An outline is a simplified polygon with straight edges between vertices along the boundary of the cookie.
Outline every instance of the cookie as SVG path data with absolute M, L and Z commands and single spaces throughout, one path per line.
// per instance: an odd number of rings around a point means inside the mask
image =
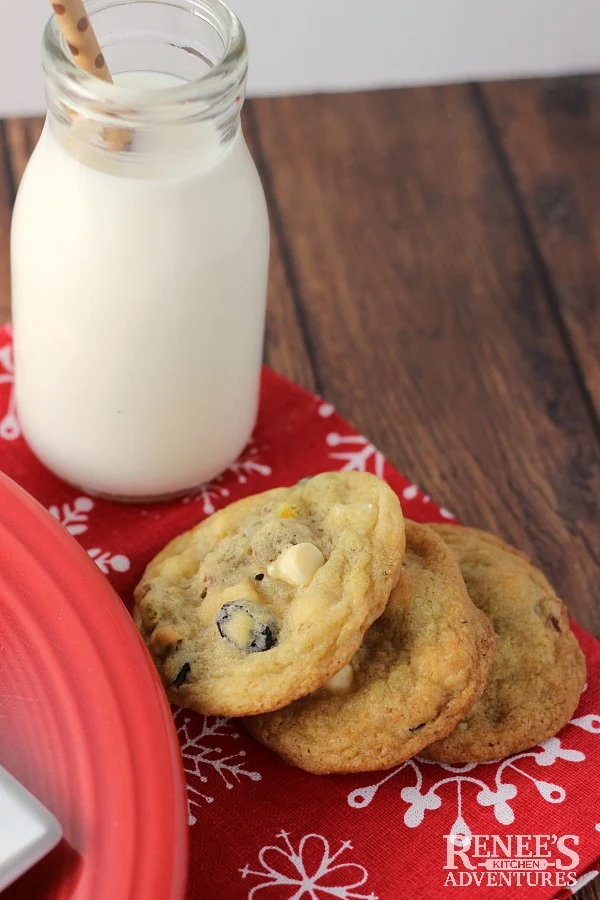
M 352 658 L 370 624 L 381 614 L 400 573 L 404 548 L 404 522 L 398 498 L 385 482 L 370 474 L 351 472 L 322 474 L 290 488 L 276 489 L 235 502 L 170 543 L 150 564 L 135 592 L 134 616 L 173 702 L 211 715 L 238 716 L 276 709 L 316 689 Z
M 492 660 L 495 640 L 489 622 L 471 603 L 457 565 L 443 541 L 427 527 L 406 520 L 406 554 L 399 583 L 391 594 L 386 610 L 367 632 L 362 645 L 349 664 L 317 691 L 274 713 L 244 718 L 244 724 L 251 734 L 291 763 L 315 774 L 342 773 L 384 769 L 400 764 L 437 738 L 448 735 L 484 690 Z
M 556 734 L 571 719 L 584 686 L 586 671 L 584 656 L 569 626 L 566 608 L 543 575 L 526 556 L 494 536 L 478 530 L 447 525 L 431 526 L 445 541 L 458 562 L 472 600 L 490 619 L 497 636 L 497 647 L 488 685 L 481 698 L 452 734 L 428 747 L 425 756 L 449 764 L 494 760 L 528 749 Z

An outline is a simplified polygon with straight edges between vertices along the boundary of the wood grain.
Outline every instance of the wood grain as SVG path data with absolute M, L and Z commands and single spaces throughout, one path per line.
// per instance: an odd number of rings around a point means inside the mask
M 533 555 L 543 565 L 581 623 L 600 634 L 600 529 L 599 524 L 600 452 L 577 381 L 497 161 L 472 91 L 464 86 L 344 96 L 262 100 L 254 104 L 263 155 L 267 158 L 283 224 L 283 238 L 297 274 L 317 376 L 331 401 L 386 452 L 389 458 L 468 522 L 496 530 Z
M 271 248 L 265 354 L 265 362 L 308 390 L 317 390 L 316 379 L 306 344 L 301 318 L 303 311 L 300 298 L 297 294 L 293 281 L 289 276 L 289 261 L 285 259 L 285 250 L 282 246 L 279 226 L 279 213 L 271 187 L 270 173 L 261 151 L 251 100 L 244 109 L 244 130 L 247 142 L 259 169 L 265 188 L 271 224 Z
M 585 377 L 596 412 L 600 416 L 600 81 L 597 76 L 541 81 L 490 84 L 482 88 L 485 101 L 494 120 L 533 234 L 548 272 L 554 303 Z
M 594 881 L 589 883 L 574 895 L 579 900 L 600 900 L 600 878 L 596 878 Z
M 26 165 L 41 133 L 44 118 L 23 118 L 0 122 L 0 324 L 10 319 L 10 220 L 16 192 Z

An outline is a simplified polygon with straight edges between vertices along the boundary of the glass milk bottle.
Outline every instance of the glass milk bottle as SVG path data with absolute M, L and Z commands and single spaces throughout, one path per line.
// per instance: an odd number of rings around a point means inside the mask
M 76 67 L 53 19 L 46 28 L 43 49 L 48 105 L 46 126 L 21 183 L 13 218 L 12 265 L 17 407 L 23 432 L 32 450 L 54 473 L 88 493 L 124 500 L 162 499 L 184 493 L 215 476 L 237 458 L 250 436 L 256 419 L 263 340 L 269 245 L 268 222 L 262 187 L 239 123 L 247 72 L 246 39 L 238 18 L 217 0 L 88 0 L 87 9 L 115 83 L 102 82 Z

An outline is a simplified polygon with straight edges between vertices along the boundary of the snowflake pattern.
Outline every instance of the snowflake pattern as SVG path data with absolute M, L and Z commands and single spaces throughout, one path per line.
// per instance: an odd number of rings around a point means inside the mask
M 293 892 L 288 895 L 289 900 L 325 900 L 332 897 L 341 900 L 379 900 L 374 892 L 364 893 L 357 890 L 364 887 L 369 877 L 366 867 L 354 862 L 336 862 L 340 857 L 352 849 L 351 841 L 343 841 L 335 853 L 331 850 L 328 840 L 320 834 L 313 833 L 303 836 L 296 850 L 291 842 L 289 833 L 283 830 L 275 836 L 280 839 L 280 845 L 266 845 L 259 851 L 258 860 L 262 868 L 256 871 L 247 865 L 239 871 L 243 879 L 250 877 L 260 878 L 261 882 L 253 887 L 248 894 L 248 900 L 252 900 L 259 892 L 266 888 L 289 887 Z
M 384 474 L 385 459 L 382 453 L 375 448 L 366 438 L 360 435 L 352 435 L 344 436 L 332 431 L 326 437 L 327 446 L 333 448 L 343 448 L 337 452 L 328 454 L 329 458 L 343 463 L 341 471 L 371 472 L 382 478 Z
M 246 484 L 250 476 L 257 474 L 266 478 L 272 474 L 272 469 L 270 466 L 260 462 L 257 458 L 259 455 L 259 449 L 256 445 L 252 443 L 248 447 L 244 453 L 227 471 L 233 474 L 239 484 Z
M 449 833 L 454 837 L 468 837 L 472 834 L 463 814 L 463 787 L 473 785 L 479 789 L 475 799 L 480 806 L 492 808 L 496 819 L 500 824 L 509 825 L 515 821 L 515 815 L 510 803 L 517 795 L 517 785 L 505 779 L 505 775 L 510 775 L 513 780 L 515 773 L 533 783 L 541 796 L 546 802 L 556 804 L 564 802 L 567 794 L 562 786 L 535 777 L 518 766 L 517 762 L 528 758 L 534 760 L 538 767 L 551 767 L 559 758 L 574 763 L 584 762 L 586 756 L 580 751 L 563 747 L 560 738 L 552 737 L 540 745 L 540 749 L 521 753 L 509 757 L 499 764 L 495 762 L 480 764 L 471 763 L 460 766 L 441 764 L 419 757 L 409 760 L 389 773 L 378 782 L 352 791 L 347 798 L 348 806 L 357 809 L 365 808 L 371 803 L 380 787 L 404 771 L 413 771 L 416 783 L 402 788 L 400 795 L 403 801 L 408 804 L 404 817 L 405 826 L 415 828 L 422 824 L 426 811 L 438 810 L 442 805 L 442 798 L 437 792 L 447 785 L 456 785 L 457 815 Z M 423 766 L 434 765 L 451 774 L 435 783 L 423 793 Z M 600 734 L 600 715 L 588 715 L 571 720 L 571 724 L 593 734 Z M 478 776 L 486 766 L 497 766 L 491 785 Z
M 21 430 L 16 413 L 14 386 L 14 363 L 12 350 L 12 346 L 9 344 L 0 349 L 0 385 L 5 384 L 9 386 L 8 400 L 7 407 L 3 415 L 0 412 L 0 439 L 11 441 L 18 439 L 21 434 Z
M 317 398 L 318 402 L 319 400 L 318 415 L 322 418 L 329 418 L 335 413 L 335 409 L 333 405 L 329 403 L 325 402 L 320 398 Z
M 74 536 L 81 535 L 87 531 L 89 515 L 94 507 L 94 501 L 87 497 L 83 496 L 74 499 L 72 504 L 65 503 L 60 506 L 54 505 L 49 507 L 50 514 L 61 524 L 65 527 L 70 534 Z
M 196 502 L 201 503 L 203 513 L 208 516 L 213 514 L 216 510 L 221 500 L 229 497 L 230 493 L 228 489 L 217 482 L 206 483 L 196 494 L 183 498 L 183 503 Z
M 90 498 L 83 495 L 74 499 L 71 503 L 55 504 L 49 507 L 50 514 L 73 536 L 81 536 L 87 532 L 89 525 L 89 518 L 95 506 L 94 501 Z M 130 568 L 130 561 L 128 557 L 122 554 L 106 551 L 96 546 L 87 550 L 88 555 L 93 559 L 102 573 L 108 576 L 112 573 L 126 573 Z
M 402 499 L 409 501 L 413 501 L 418 498 L 425 505 L 431 503 L 431 497 L 423 492 L 416 484 L 410 484 L 402 490 Z M 456 521 L 455 515 L 447 509 L 440 506 L 439 511 L 442 517 L 450 521 Z
M 89 556 L 93 559 L 100 570 L 106 575 L 113 573 L 123 573 L 128 571 L 130 567 L 130 561 L 124 554 L 114 554 L 110 551 L 104 551 L 100 548 L 92 548 L 86 551 Z
M 211 773 L 219 775 L 227 790 L 232 790 L 235 784 L 244 777 L 254 782 L 260 781 L 262 777 L 259 773 L 246 768 L 246 751 L 237 749 L 237 752 L 229 753 L 220 744 L 238 740 L 240 736 L 232 722 L 228 718 L 196 715 L 188 715 L 181 709 L 177 709 L 173 715 L 180 743 L 187 783 L 188 821 L 191 826 L 197 822 L 195 810 L 201 807 L 203 803 L 213 803 L 215 798 L 197 786 L 208 784 Z
M 230 490 L 223 482 L 232 477 L 241 485 L 247 484 L 250 478 L 255 475 L 266 477 L 272 474 L 272 468 L 258 460 L 259 450 L 255 444 L 251 443 L 237 461 L 215 480 L 204 485 L 192 496 L 184 498 L 183 502 L 187 503 L 192 501 L 201 503 L 203 513 L 208 516 L 213 514 L 220 505 L 222 500 L 227 500 L 230 496 Z

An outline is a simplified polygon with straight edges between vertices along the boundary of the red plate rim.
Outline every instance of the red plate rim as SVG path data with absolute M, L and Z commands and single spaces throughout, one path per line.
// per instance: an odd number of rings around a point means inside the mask
M 51 861 L 44 869 L 44 890 L 34 896 L 65 900 L 180 900 L 185 896 L 188 855 L 187 807 L 182 759 L 170 709 L 153 664 L 125 606 L 93 562 L 72 537 L 28 494 L 0 471 L 0 637 L 6 641 L 8 662 L 1 663 L 3 728 L 0 737 L 0 761 L 56 815 L 64 830 L 66 845 L 78 860 L 76 876 L 65 877 L 64 848 L 53 873 Z M 9 895 L 20 897 L 16 884 Z

